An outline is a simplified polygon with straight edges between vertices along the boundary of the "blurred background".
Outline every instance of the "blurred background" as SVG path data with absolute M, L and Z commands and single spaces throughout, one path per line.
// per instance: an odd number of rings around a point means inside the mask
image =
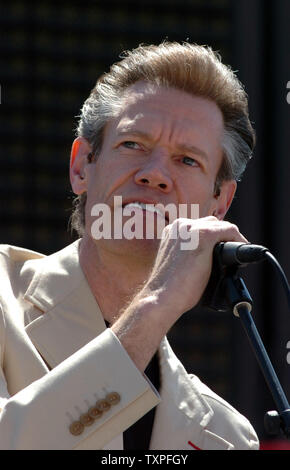
M 0 8 L 1 56 L 0 157 L 1 161 L 0 242 L 21 246 L 47 254 L 57 251 L 78 237 L 67 229 L 73 199 L 67 175 L 71 143 L 75 136 L 76 116 L 99 76 L 118 60 L 119 54 L 140 44 L 157 44 L 165 39 L 205 44 L 220 52 L 224 62 L 235 69 L 249 96 L 250 116 L 257 133 L 257 145 L 254 158 L 248 167 L 228 216 L 229 220 L 239 225 L 240 229 L 250 241 L 267 246 L 281 264 L 289 280 L 290 265 L 288 245 L 290 239 L 289 226 L 290 60 L 290 0 L 151 0 L 61 1 L 25 1 L 15 0 Z M 262 442 L 262 448 L 290 448 L 289 443 L 280 435 L 274 439 L 265 433 L 263 421 L 265 412 L 276 407 L 239 320 L 230 313 L 222 314 L 196 309 L 182 317 L 169 334 L 173 348 L 188 370 L 196 375 L 250 419 Z M 290 317 L 281 283 L 272 267 L 264 263 L 244 268 L 241 274 L 254 300 L 253 317 L 286 395 L 290 400 Z

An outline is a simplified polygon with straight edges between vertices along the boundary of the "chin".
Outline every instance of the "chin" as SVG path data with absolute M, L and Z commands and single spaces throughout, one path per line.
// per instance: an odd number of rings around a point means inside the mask
M 117 253 L 120 257 L 131 258 L 140 258 L 140 260 L 145 258 L 149 262 L 154 262 L 160 243 L 160 239 L 138 239 L 134 238 L 130 240 L 124 239 L 100 240 L 97 242 L 99 246 L 117 255 Z

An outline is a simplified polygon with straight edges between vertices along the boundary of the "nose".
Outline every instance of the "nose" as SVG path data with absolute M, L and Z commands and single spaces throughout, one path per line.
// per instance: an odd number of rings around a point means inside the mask
M 152 156 L 148 160 L 147 164 L 142 167 L 138 171 L 135 175 L 135 181 L 137 184 L 160 190 L 167 193 L 171 191 L 173 183 L 167 168 L 164 156 Z

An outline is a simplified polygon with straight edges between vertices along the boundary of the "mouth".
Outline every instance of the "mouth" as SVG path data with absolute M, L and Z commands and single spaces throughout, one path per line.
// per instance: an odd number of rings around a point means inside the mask
M 167 223 L 169 220 L 169 218 L 164 209 L 164 206 L 160 203 L 147 202 L 143 202 L 136 200 L 137 201 L 133 201 L 126 203 L 125 202 L 122 206 L 123 210 L 125 208 L 136 208 L 153 213 L 154 213 L 166 220 Z

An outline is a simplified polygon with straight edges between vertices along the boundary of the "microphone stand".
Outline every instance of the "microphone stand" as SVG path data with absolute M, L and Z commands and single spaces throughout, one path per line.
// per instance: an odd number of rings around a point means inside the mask
M 278 411 L 270 411 L 265 414 L 264 421 L 264 425 L 268 434 L 277 435 L 281 431 L 290 439 L 290 406 L 266 351 L 261 338 L 251 315 L 252 307 L 252 299 L 248 291 L 242 278 L 237 275 L 238 266 L 224 267 L 221 264 L 213 269 L 212 275 L 202 302 L 203 306 L 222 312 L 228 311 L 229 306 L 233 314 L 241 320 L 244 329 L 250 342 L 258 362 L 276 405 Z
M 239 318 L 250 342 L 265 379 L 270 390 L 278 411 L 270 411 L 266 413 L 264 420 L 265 428 L 268 434 L 277 435 L 281 429 L 286 437 L 290 439 L 290 406 L 273 367 L 258 331 L 251 315 L 252 305 L 252 300 L 243 280 L 243 279 L 235 275 L 225 276 L 224 282 L 227 295 L 227 299 L 235 316 Z

